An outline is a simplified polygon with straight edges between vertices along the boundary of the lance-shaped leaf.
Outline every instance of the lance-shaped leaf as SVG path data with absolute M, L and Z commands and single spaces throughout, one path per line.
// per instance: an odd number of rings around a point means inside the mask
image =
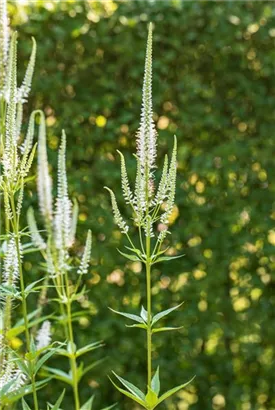
M 25 410 L 31 410 L 31 409 L 27 403 L 26 403 L 24 399 L 22 399 L 22 409 Z
M 118 403 L 114 403 L 114 404 L 109 406 L 102 409 L 100 410 L 110 410 L 114 408 L 117 404 Z
M 91 370 L 100 365 L 105 361 L 106 357 L 103 358 L 98 360 L 92 363 L 88 366 L 83 369 L 81 373 L 81 378 L 87 373 Z
M 160 262 L 168 261 L 180 258 L 186 255 L 184 255 L 183 253 L 183 255 L 171 256 L 165 256 L 159 257 L 153 260 L 152 265 Z
M 95 395 L 94 397 L 94 395 L 92 396 L 81 406 L 80 410 L 92 410 L 92 407 Z
M 160 397 L 158 401 L 158 405 L 159 404 L 171 396 L 176 393 L 180 390 L 184 388 L 188 385 L 194 380 L 195 376 L 192 379 L 187 382 L 172 389 L 168 391 L 161 396 Z
M 148 320 L 148 313 L 144 307 L 142 306 L 140 315 L 141 317 L 144 321 L 145 322 L 149 321 Z
M 123 389 L 116 385 L 112 379 L 110 378 L 109 378 L 111 382 L 118 391 L 126 396 L 130 398 L 139 404 L 143 407 L 146 408 L 146 404 L 144 400 L 142 400 L 133 394 Z
M 82 355 L 92 351 L 101 347 L 105 345 L 101 342 L 103 341 L 98 341 L 93 343 L 92 343 L 85 346 L 81 348 L 76 351 L 75 356 L 78 357 Z
M 152 329 L 152 334 L 162 332 L 170 331 L 179 330 L 183 328 L 183 326 L 179 326 L 181 327 L 164 327 Z
M 17 390 L 12 394 L 14 395 L 6 395 L 1 398 L 1 403 L 2 405 L 14 403 L 21 399 L 24 396 L 30 394 L 33 390 L 33 386 L 31 385 L 26 385 Z M 52 378 L 47 378 L 35 383 L 35 387 L 36 391 L 45 387 L 51 379 Z
M 121 251 L 117 248 L 117 251 L 123 256 L 127 259 L 131 260 L 132 261 L 141 261 L 143 260 L 138 257 L 138 256 L 130 254 L 127 254 Z
M 115 313 L 125 317 L 132 320 L 143 324 L 144 322 L 144 320 L 139 316 L 134 314 L 130 314 L 123 312 L 117 311 L 111 308 L 109 308 L 111 311 Z
M 44 374 L 48 375 L 48 373 L 49 373 L 54 376 L 54 378 L 64 382 L 72 386 L 73 384 L 72 376 L 69 374 L 68 374 L 62 370 L 59 369 L 46 366 L 44 366 L 43 369 L 46 373 Z
M 159 370 L 159 365 L 152 379 L 151 383 L 151 387 L 152 389 L 156 394 L 158 396 L 160 391 L 160 387 Z
M 133 394 L 140 399 L 143 400 L 145 399 L 145 395 L 144 394 L 141 390 L 131 383 L 119 376 L 113 371 L 112 373 L 116 376 L 116 377 L 129 391 L 129 392 Z
M 50 405 L 50 408 L 53 410 L 59 410 L 59 406 L 60 406 L 63 400 L 65 393 L 65 388 L 59 397 L 54 405 Z
M 177 327 L 161 327 L 154 329 L 152 329 L 152 334 L 162 332 L 170 332 L 174 330 L 179 330 L 183 328 L 183 326 L 179 326 Z
M 154 315 L 152 321 L 152 325 L 153 325 L 162 318 L 166 316 L 173 311 L 179 308 L 184 302 L 182 302 L 182 303 L 174 307 L 168 309 L 164 311 L 157 313 L 159 314 Z
M 35 366 L 35 374 L 36 374 L 46 361 L 55 354 L 58 350 L 58 348 L 52 348 L 51 350 L 41 357 L 38 361 Z
M 126 327 L 131 328 L 143 328 L 141 329 L 147 330 L 147 326 L 148 328 L 147 324 L 135 324 L 131 325 L 125 325 Z

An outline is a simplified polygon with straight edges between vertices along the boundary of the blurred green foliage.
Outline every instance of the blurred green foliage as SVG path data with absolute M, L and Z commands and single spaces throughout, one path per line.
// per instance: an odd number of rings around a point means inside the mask
M 19 47 L 20 59 L 26 61 L 31 47 L 30 36 L 35 36 L 38 46 L 38 56 L 28 112 L 34 108 L 44 108 L 47 118 L 51 163 L 56 171 L 56 151 L 62 127 L 66 130 L 68 138 L 68 168 L 71 195 L 79 200 L 80 209 L 78 234 L 83 243 L 86 230 L 91 227 L 93 234 L 93 258 L 88 286 L 90 290 L 89 299 L 81 302 L 86 311 L 76 323 L 78 344 L 104 339 L 107 346 L 88 360 L 107 357 L 102 366 L 88 375 L 81 390 L 82 402 L 95 390 L 99 407 L 119 400 L 120 409 L 133 409 L 132 403 L 117 394 L 105 375 L 113 369 L 142 388 L 146 370 L 145 335 L 137 329 L 126 329 L 123 321 L 109 312 L 108 307 L 136 312 L 143 299 L 145 279 L 139 263 L 126 263 L 115 248 L 123 246 L 124 240 L 114 226 L 108 196 L 102 187 L 107 184 L 119 193 L 120 169 L 117 148 L 126 155 L 130 175 L 134 176 L 135 133 L 138 129 L 147 22 L 154 22 L 154 107 L 159 136 L 158 150 L 160 163 L 166 151 L 171 151 L 173 134 L 177 134 L 179 145 L 177 204 L 170 240 L 172 253 L 185 253 L 185 258 L 154 268 L 154 310 L 164 309 L 185 300 L 184 308 L 171 316 L 169 325 L 185 327 L 177 333 L 161 335 L 154 347 L 154 366 L 160 365 L 164 390 L 198 375 L 191 386 L 162 408 L 186 410 L 270 410 L 275 409 L 275 377 L 274 366 L 275 344 L 275 142 L 274 131 L 275 109 L 275 8 L 272 2 L 249 2 L 114 1 L 98 2 L 35 1 L 27 6 L 11 3 L 12 25 L 20 32 Z M 26 273 L 30 278 L 40 272 L 37 256 L 25 263 Z M 55 397 L 63 386 L 52 382 L 39 396 Z M 30 185 L 25 197 L 28 203 L 36 204 L 35 186 Z M 71 395 L 68 391 L 64 407 L 70 410 Z

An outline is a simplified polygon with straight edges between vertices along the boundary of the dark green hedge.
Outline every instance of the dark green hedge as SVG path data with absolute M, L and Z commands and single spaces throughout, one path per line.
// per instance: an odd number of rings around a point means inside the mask
M 95 389 L 97 396 L 97 408 L 119 400 L 120 409 L 133 409 L 132 403 L 115 392 L 106 376 L 112 369 L 141 387 L 145 387 L 145 338 L 141 331 L 125 328 L 124 321 L 109 312 L 108 306 L 136 311 L 144 296 L 144 275 L 136 264 L 127 263 L 116 251 L 124 242 L 113 223 L 108 196 L 103 189 L 104 184 L 113 187 L 121 199 L 118 148 L 126 155 L 130 175 L 134 176 L 135 133 L 138 128 L 147 22 L 154 21 L 154 107 L 159 134 L 159 164 L 167 151 L 171 152 L 173 135 L 177 135 L 179 142 L 179 171 L 177 191 L 178 210 L 170 239 L 173 250 L 186 255 L 183 259 L 158 267 L 154 271 L 154 308 L 163 309 L 184 300 L 184 309 L 172 315 L 169 324 L 185 326 L 179 333 L 162 334 L 155 343 L 154 364 L 160 366 L 164 390 L 184 382 L 196 374 L 196 379 L 192 386 L 162 408 L 202 410 L 218 409 L 237 410 L 270 410 L 275 408 L 275 374 L 274 370 L 275 338 L 275 134 L 275 9 L 272 2 L 184 2 L 176 1 L 35 2 L 24 8 L 11 3 L 12 21 L 20 33 L 20 60 L 26 60 L 30 47 L 30 35 L 35 36 L 38 44 L 38 56 L 32 94 L 27 112 L 36 107 L 43 108 L 48 118 L 48 132 L 51 149 L 50 160 L 56 170 L 56 151 L 62 127 L 66 130 L 68 138 L 68 168 L 71 195 L 79 199 L 81 212 L 78 233 L 82 241 L 88 228 L 93 230 L 93 264 L 87 284 L 90 290 L 87 311 L 76 324 L 78 344 L 104 338 L 106 347 L 86 360 L 106 358 L 101 367 L 94 370 L 85 380 L 81 394 L 83 402 Z M 63 386 L 53 383 L 40 395 L 49 398 L 54 397 Z M 30 277 L 40 270 L 35 258 L 26 268 Z M 69 390 L 63 409 L 70 409 L 71 398 Z M 36 204 L 36 197 L 29 192 L 26 196 L 29 203 Z

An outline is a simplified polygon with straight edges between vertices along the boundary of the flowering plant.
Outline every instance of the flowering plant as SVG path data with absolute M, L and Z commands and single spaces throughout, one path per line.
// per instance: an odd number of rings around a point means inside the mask
M 157 134 L 153 119 L 152 94 L 152 26 L 150 22 L 148 35 L 143 86 L 142 103 L 140 127 L 137 134 L 137 169 L 134 192 L 130 186 L 123 154 L 119 152 L 121 159 L 121 176 L 123 196 L 126 202 L 131 208 L 134 224 L 139 232 L 139 248 L 134 245 L 129 233 L 129 226 L 123 218 L 118 207 L 115 195 L 111 189 L 107 188 L 110 193 L 114 219 L 122 233 L 126 235 L 129 245 L 125 247 L 129 253 L 119 252 L 126 258 L 132 261 L 140 261 L 145 266 L 146 276 L 146 310 L 142 305 L 140 315 L 111 310 L 135 323 L 130 326 L 145 330 L 147 337 L 147 389 L 145 393 L 128 381 L 113 372 L 115 376 L 127 390 L 121 388 L 111 379 L 115 387 L 122 393 L 148 410 L 152 410 L 170 396 L 189 384 L 193 379 L 170 390 L 160 395 L 159 367 L 153 374 L 152 367 L 152 336 L 158 333 L 180 329 L 172 327 L 158 327 L 154 326 L 162 319 L 183 304 L 176 306 L 155 314 L 152 313 L 151 268 L 156 263 L 173 259 L 181 256 L 165 256 L 166 249 L 162 249 L 163 243 L 168 233 L 169 219 L 172 213 L 175 201 L 177 161 L 177 141 L 175 136 L 170 165 L 167 156 L 165 156 L 162 174 L 157 190 L 155 190 L 155 180 L 154 171 L 156 167 L 157 145 Z M 156 222 L 160 231 L 156 234 L 154 228 Z

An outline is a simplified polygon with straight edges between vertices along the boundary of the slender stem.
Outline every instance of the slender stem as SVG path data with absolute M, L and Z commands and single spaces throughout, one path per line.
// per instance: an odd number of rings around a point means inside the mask
M 70 362 L 73 381 L 73 388 L 75 404 L 75 410 L 80 410 L 80 404 L 78 386 L 77 362 L 76 359 L 75 352 L 74 349 L 71 353 Z M 74 347 L 74 340 L 72 322 L 71 305 L 70 292 L 67 272 L 65 273 L 65 277 L 67 296 L 67 319 L 68 331 L 69 341 L 71 345 L 71 347 Z
M 15 236 L 15 240 L 17 256 L 19 268 L 19 273 L 20 287 L 22 299 L 22 305 L 24 322 L 26 342 L 27 351 L 30 352 L 30 337 L 28 317 L 27 310 L 27 305 L 25 293 L 25 288 L 23 272 L 22 265 L 20 248 L 19 233 L 19 217 L 17 217 L 15 206 L 14 194 L 12 192 L 10 201 L 13 217 L 13 227 Z M 32 374 L 31 381 L 32 381 L 33 391 L 34 409 L 39 410 L 37 395 L 35 384 L 35 376 L 36 375 Z
M 20 248 L 19 235 L 19 229 L 18 222 L 16 214 L 15 206 L 14 195 L 11 195 L 11 205 L 13 216 L 14 221 L 13 225 L 15 237 L 15 240 L 17 256 L 19 268 L 19 276 L 20 284 L 22 299 L 22 304 L 25 332 L 27 350 L 30 351 L 30 340 L 29 327 L 27 313 L 27 306 L 25 294 L 25 289 L 23 273 L 22 267 L 21 256 Z
M 34 406 L 35 410 L 39 410 L 38 400 L 37 395 L 35 383 L 35 375 L 33 374 L 32 378 L 31 382 L 32 381 L 33 397 L 34 402 Z
M 147 366 L 148 386 L 150 386 L 151 388 L 152 370 L 152 341 L 151 322 L 151 318 L 152 314 L 151 310 L 151 267 L 150 254 L 151 240 L 149 236 L 147 236 L 146 239 L 146 285 L 147 293 L 146 291 L 147 297 L 147 311 L 148 315 L 147 326 Z

